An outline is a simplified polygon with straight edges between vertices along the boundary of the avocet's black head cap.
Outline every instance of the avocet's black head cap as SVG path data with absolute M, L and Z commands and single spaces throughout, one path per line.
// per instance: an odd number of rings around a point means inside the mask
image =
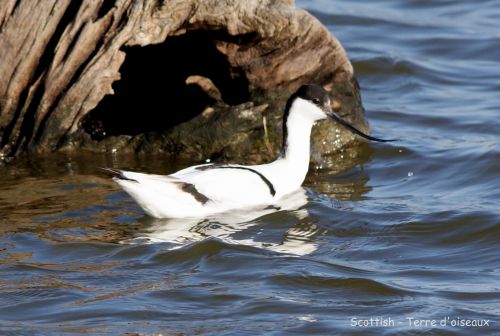
M 320 107 L 324 110 L 331 107 L 330 98 L 328 93 L 322 86 L 314 84 L 307 84 L 300 87 L 295 94 L 295 98 L 299 97 L 305 100 L 307 100 Z
M 382 142 L 395 141 L 393 140 L 388 140 L 377 138 L 370 136 L 359 130 L 343 119 L 337 114 L 333 110 L 331 106 L 331 101 L 330 97 L 328 93 L 322 86 L 314 84 L 307 84 L 301 86 L 292 96 L 289 101 L 293 101 L 294 99 L 299 97 L 305 100 L 309 101 L 317 106 L 324 111 L 327 117 L 338 122 L 340 124 L 347 128 L 352 132 L 361 136 L 366 139 L 374 141 Z
M 291 107 L 294 102 L 299 98 L 307 101 L 319 107 L 324 113 L 324 118 L 327 118 L 329 110 L 331 110 L 331 103 L 329 95 L 324 88 L 319 85 L 313 84 L 305 84 L 300 87 L 296 92 L 291 95 L 287 102 L 286 109 L 285 107 L 284 121 L 286 121 L 290 112 Z M 285 122 L 284 125 L 283 123 L 285 133 L 286 131 Z

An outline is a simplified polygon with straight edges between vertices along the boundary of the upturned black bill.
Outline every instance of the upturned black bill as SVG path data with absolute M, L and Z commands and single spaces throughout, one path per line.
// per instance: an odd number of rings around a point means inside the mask
M 327 116 L 347 128 L 354 133 L 364 138 L 372 141 L 383 142 L 387 142 L 396 141 L 393 139 L 382 139 L 374 137 L 371 136 L 366 134 L 359 130 L 343 119 L 332 110 L 331 109 L 327 112 Z

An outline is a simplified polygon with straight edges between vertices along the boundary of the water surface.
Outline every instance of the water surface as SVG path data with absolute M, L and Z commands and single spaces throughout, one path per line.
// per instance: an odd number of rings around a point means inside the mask
M 297 0 L 297 5 L 311 11 L 337 36 L 348 52 L 361 86 L 364 103 L 374 136 L 400 139 L 398 143 L 382 144 L 372 143 L 345 149 L 339 158 L 346 166 L 339 174 L 326 170 L 311 171 L 305 183 L 308 202 L 295 208 L 243 215 L 238 213 L 199 221 L 160 221 L 147 218 L 131 200 L 97 170 L 98 166 L 112 166 L 167 174 L 188 164 L 184 162 L 170 162 L 159 156 L 124 157 L 119 155 L 66 156 L 24 159 L 0 170 L 0 323 L 1 335 L 36 334 L 195 334 L 210 335 L 257 334 L 442 335 L 500 335 L 500 118 L 500 31 L 498 27 L 500 1 L 357 1 Z M 381 320 L 386 326 L 375 326 Z

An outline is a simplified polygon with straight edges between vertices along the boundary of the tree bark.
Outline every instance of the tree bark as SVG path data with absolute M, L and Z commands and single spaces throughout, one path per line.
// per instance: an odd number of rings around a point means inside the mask
M 181 155 L 194 155 L 201 158 L 225 151 L 225 157 L 232 158 L 252 153 L 269 152 L 269 140 L 277 151 L 280 136 L 271 137 L 262 125 L 263 117 L 271 129 L 279 133 L 280 113 L 287 95 L 304 82 L 314 82 L 330 86 L 332 93 L 342 103 L 341 114 L 366 130 L 361 101 L 351 65 L 340 43 L 310 14 L 293 6 L 292 1 L 280 0 L 116 0 L 94 1 L 60 0 L 3 0 L 0 4 L 0 134 L 0 155 L 13 156 L 23 152 L 46 152 L 61 149 L 70 150 L 74 149 L 140 151 L 156 150 Z M 182 112 L 182 104 L 166 93 L 165 114 L 158 123 L 144 121 L 141 129 L 134 130 L 134 121 L 121 128 L 124 118 L 111 102 L 108 109 L 103 107 L 119 87 L 123 93 L 128 89 L 119 86 L 121 77 L 147 66 L 147 56 L 132 70 L 127 70 L 127 59 L 149 47 L 155 57 L 170 57 L 179 51 L 174 42 L 185 37 L 193 38 L 197 45 L 206 40 L 212 47 L 213 59 L 223 59 L 212 68 L 199 69 L 198 61 L 183 62 L 177 59 L 175 64 L 169 64 L 178 76 L 180 68 L 186 68 L 185 87 L 197 86 L 205 95 L 206 102 L 181 118 L 173 116 Z M 209 132 L 200 125 L 210 128 L 210 122 L 246 109 L 255 120 L 239 130 L 250 134 L 237 139 L 228 134 L 222 135 L 219 146 L 193 145 L 187 141 L 195 135 Z M 328 152 L 338 138 L 332 125 L 320 127 L 318 145 Z M 227 150 L 251 139 L 260 138 L 265 131 L 267 138 L 256 147 L 247 146 L 246 152 Z M 129 118 L 140 120 L 143 111 L 127 111 Z M 343 142 L 351 141 L 353 137 L 341 131 Z M 170 77 L 167 73 L 163 79 L 167 88 Z M 180 134 L 178 126 L 191 134 Z M 199 53 L 200 64 L 206 55 Z M 218 77 L 223 72 L 227 78 Z M 117 105 L 126 110 L 127 106 Z

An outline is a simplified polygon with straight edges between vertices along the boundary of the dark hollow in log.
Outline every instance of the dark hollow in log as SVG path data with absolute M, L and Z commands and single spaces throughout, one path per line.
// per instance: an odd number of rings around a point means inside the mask
M 152 132 L 162 132 L 191 119 L 216 102 L 197 85 L 186 85 L 186 80 L 189 76 L 198 75 L 211 79 L 222 95 L 222 100 L 229 105 L 237 105 L 250 100 L 249 85 L 243 70 L 231 67 L 226 56 L 215 48 L 214 40 L 231 41 L 251 38 L 250 36 L 242 37 L 231 36 L 223 31 L 192 31 L 182 35 L 169 38 L 161 44 L 138 47 L 125 47 L 121 49 L 126 53 L 126 58 L 120 69 L 121 79 L 113 84 L 114 94 L 105 96 L 98 106 L 85 117 L 82 123 L 84 130 L 91 135 L 93 139 L 100 140 L 107 136 L 130 135 Z

